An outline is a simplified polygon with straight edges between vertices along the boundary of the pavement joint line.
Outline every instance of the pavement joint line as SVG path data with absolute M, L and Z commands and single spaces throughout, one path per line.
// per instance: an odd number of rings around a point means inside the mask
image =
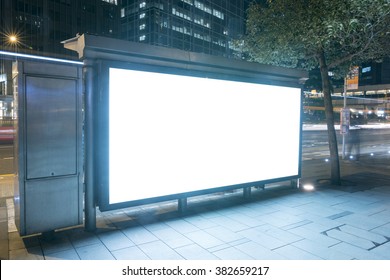
M 347 224 L 343 224 L 338 226 L 337 226 L 326 230 L 322 232 L 319 232 L 322 234 L 328 236 L 327 232 L 335 229 L 339 231 L 341 231 L 340 227 L 344 226 L 345 225 Z
M 371 241 L 375 246 L 371 248 L 368 249 L 368 251 L 370 251 L 379 247 L 380 246 L 381 246 L 390 242 L 390 238 L 389 238 L 385 236 L 384 236 L 387 240 L 387 241 L 383 243 L 379 243 L 372 241 Z
M 339 218 L 344 217 L 348 215 L 354 214 L 353 212 L 349 211 L 346 211 L 336 214 L 326 217 L 327 218 L 333 220 L 335 220 Z

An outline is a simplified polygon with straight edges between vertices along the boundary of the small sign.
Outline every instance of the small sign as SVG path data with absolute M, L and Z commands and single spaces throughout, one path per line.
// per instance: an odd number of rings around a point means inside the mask
M 354 90 L 358 89 L 359 77 L 359 67 L 357 66 L 353 66 L 355 67 L 352 67 L 348 76 L 346 80 L 347 84 L 347 90 Z

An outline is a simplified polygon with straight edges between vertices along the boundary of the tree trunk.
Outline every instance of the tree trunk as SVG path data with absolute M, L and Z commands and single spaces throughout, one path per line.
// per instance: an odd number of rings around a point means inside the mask
M 334 126 L 333 104 L 332 104 L 330 83 L 329 76 L 329 70 L 325 58 L 323 51 L 320 51 L 319 56 L 319 60 L 320 70 L 322 81 L 322 85 L 324 97 L 325 112 L 326 118 L 328 137 L 329 148 L 330 152 L 331 174 L 331 183 L 334 185 L 341 185 L 339 159 L 337 138 L 336 133 Z

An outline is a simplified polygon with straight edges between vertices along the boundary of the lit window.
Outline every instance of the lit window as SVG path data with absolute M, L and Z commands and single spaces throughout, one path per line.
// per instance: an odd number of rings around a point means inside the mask
M 122 8 L 121 11 L 121 18 L 125 17 L 125 8 Z
M 144 13 L 143 13 L 139 15 L 140 20 L 141 19 L 145 18 L 146 14 Z
M 213 15 L 221 19 L 224 19 L 224 14 L 223 13 L 219 11 L 214 9 L 213 11 Z
M 212 9 L 199 1 L 194 1 L 195 7 L 206 12 L 210 14 L 212 14 Z
M 117 5 L 117 0 L 102 0 L 102 1 L 116 5 Z
M 146 37 L 146 35 L 143 35 L 139 37 L 139 41 L 145 41 Z
M 146 6 L 146 2 L 141 2 L 139 6 L 141 8 L 145 8 Z
M 139 30 L 144 30 L 146 28 L 146 24 L 142 24 L 139 26 Z
M 193 5 L 193 0 L 181 0 L 181 1 L 189 4 L 189 5 Z

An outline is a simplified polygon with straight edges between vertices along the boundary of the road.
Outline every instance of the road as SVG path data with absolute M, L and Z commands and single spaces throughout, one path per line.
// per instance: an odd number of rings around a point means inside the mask
M 373 129 L 365 128 L 363 129 L 352 129 L 350 135 L 358 133 L 358 137 L 353 145 L 352 154 L 355 155 L 355 150 L 360 150 L 360 154 L 373 154 L 371 155 L 379 154 L 390 153 L 390 129 Z M 302 160 L 321 159 L 326 160 L 329 156 L 329 151 L 327 137 L 327 132 L 323 130 L 315 130 L 311 131 L 304 131 L 302 135 Z M 14 166 L 13 149 L 13 145 L 0 145 L 0 175 L 9 174 L 14 173 L 13 164 Z M 339 152 L 342 153 L 342 136 L 337 132 L 339 147 Z M 349 138 L 347 137 L 346 151 L 348 152 L 350 146 L 349 143 Z
M 390 128 L 382 129 L 356 128 L 352 128 L 349 133 L 345 138 L 345 155 L 348 157 L 350 153 L 355 157 L 357 152 L 361 154 L 369 154 L 374 156 L 377 154 L 389 153 L 390 149 Z M 329 152 L 327 131 L 321 130 L 315 130 L 311 131 L 304 131 L 302 135 L 302 160 L 319 159 L 325 159 L 329 157 Z M 342 135 L 337 131 L 339 153 L 342 154 Z

